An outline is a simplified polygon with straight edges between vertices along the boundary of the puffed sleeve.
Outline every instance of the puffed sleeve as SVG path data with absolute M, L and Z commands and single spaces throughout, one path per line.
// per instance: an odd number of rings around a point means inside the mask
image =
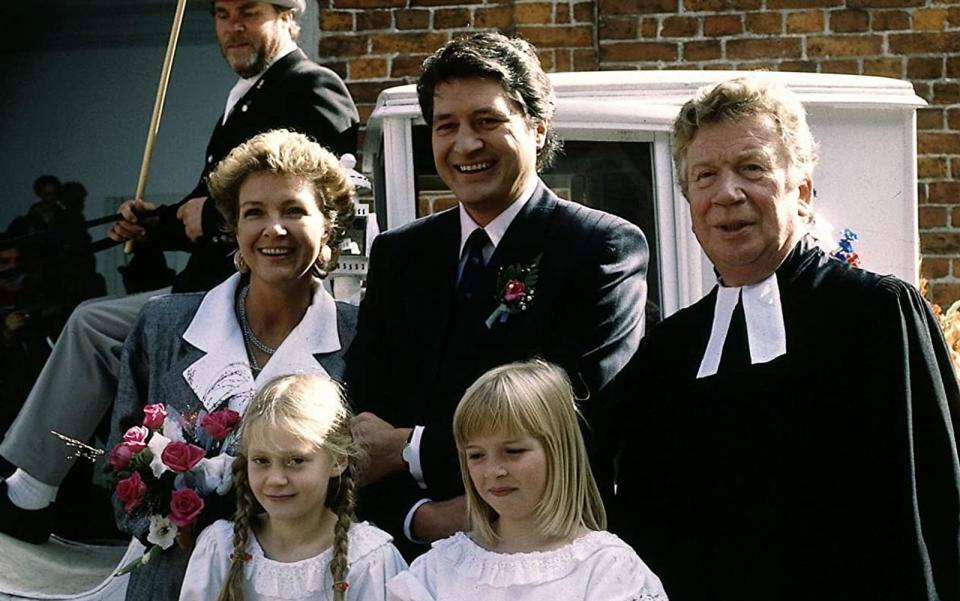
M 437 601 L 437 595 L 434 576 L 436 568 L 435 564 L 432 560 L 432 551 L 419 557 L 411 564 L 409 569 L 398 574 L 387 583 L 387 601 Z
M 232 537 L 233 527 L 232 523 L 224 520 L 219 520 L 201 532 L 190 558 L 184 577 L 179 599 L 183 601 L 215 601 L 219 595 L 225 582 L 230 562 L 229 557 L 232 551 Z
M 347 591 L 348 601 L 381 601 L 385 599 L 387 582 L 396 575 L 404 572 L 407 568 L 406 562 L 392 543 L 388 540 L 365 555 L 350 565 L 349 579 L 350 585 Z
M 584 601 L 668 601 L 668 598 L 659 579 L 632 549 L 621 543 L 622 546 L 605 549 L 590 560 L 594 565 L 587 587 L 588 595 Z

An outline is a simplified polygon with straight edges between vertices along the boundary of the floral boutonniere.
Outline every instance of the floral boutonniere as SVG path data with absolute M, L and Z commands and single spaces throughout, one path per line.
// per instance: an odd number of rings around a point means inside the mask
M 543 253 L 539 253 L 529 264 L 515 264 L 500 268 L 497 280 L 498 300 L 499 304 L 487 319 L 485 323 L 489 329 L 498 321 L 505 324 L 510 315 L 518 314 L 526 310 L 534 299 L 535 290 L 538 278 L 539 263 Z

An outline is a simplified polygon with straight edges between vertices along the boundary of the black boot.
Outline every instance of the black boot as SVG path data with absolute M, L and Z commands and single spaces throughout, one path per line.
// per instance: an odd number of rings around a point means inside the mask
M 23 509 L 13 504 L 8 495 L 6 480 L 0 479 L 0 532 L 25 542 L 33 544 L 43 544 L 48 540 L 52 530 L 54 511 L 52 504 L 42 509 L 36 510 L 29 510 Z

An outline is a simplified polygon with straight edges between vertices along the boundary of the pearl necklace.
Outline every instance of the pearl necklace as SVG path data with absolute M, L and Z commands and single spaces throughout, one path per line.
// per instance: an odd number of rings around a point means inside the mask
M 246 310 L 246 301 L 249 291 L 249 284 L 241 290 L 238 303 L 238 310 L 241 328 L 245 341 L 257 349 L 269 356 L 273 355 L 277 349 L 267 345 L 257 337 L 250 326 Z M 253 359 L 254 366 L 256 366 L 256 358 Z

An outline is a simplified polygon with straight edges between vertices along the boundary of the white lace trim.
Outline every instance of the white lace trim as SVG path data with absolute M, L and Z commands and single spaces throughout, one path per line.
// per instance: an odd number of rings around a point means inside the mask
M 296 562 L 280 562 L 267 558 L 255 536 L 251 536 L 248 545 L 248 551 L 252 557 L 244 570 L 248 582 L 252 581 L 255 591 L 263 596 L 287 599 L 304 599 L 312 594 L 332 587 L 332 577 L 329 570 L 329 563 L 333 556 L 333 549 L 329 548 L 316 556 Z M 352 524 L 349 531 L 350 541 L 348 552 L 348 562 L 351 566 L 392 541 L 391 536 L 366 522 Z
M 540 584 L 561 579 L 570 575 L 585 560 L 602 549 L 620 550 L 624 552 L 614 554 L 610 567 L 622 560 L 629 561 L 636 554 L 615 535 L 604 531 L 592 531 L 559 549 L 552 551 L 508 554 L 489 551 L 481 547 L 463 532 L 459 533 L 433 544 L 448 565 L 462 576 L 479 584 L 495 588 L 508 588 L 512 586 Z M 647 601 L 646 597 L 638 597 L 642 601 Z

